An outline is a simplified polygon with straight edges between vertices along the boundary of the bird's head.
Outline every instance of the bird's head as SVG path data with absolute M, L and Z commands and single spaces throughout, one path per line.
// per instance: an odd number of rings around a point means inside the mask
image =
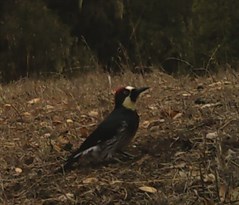
M 122 87 L 117 89 L 115 93 L 115 108 L 124 107 L 128 109 L 135 110 L 135 104 L 137 99 L 140 94 L 141 93 L 148 89 L 149 89 L 149 87 L 145 87 L 137 88 L 130 86 L 125 86 L 127 87 Z

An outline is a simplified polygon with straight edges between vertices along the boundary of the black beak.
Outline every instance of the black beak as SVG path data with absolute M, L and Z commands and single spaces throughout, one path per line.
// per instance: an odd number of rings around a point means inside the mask
M 140 88 L 137 88 L 136 91 L 138 94 L 138 95 L 143 92 L 147 90 L 148 89 L 150 88 L 148 87 L 144 87 Z
M 140 94 L 141 93 L 147 90 L 148 89 L 150 88 L 148 87 L 140 87 L 142 88 L 137 88 L 132 91 L 131 96 L 130 96 L 132 101 L 135 102 L 136 102 L 137 99 Z

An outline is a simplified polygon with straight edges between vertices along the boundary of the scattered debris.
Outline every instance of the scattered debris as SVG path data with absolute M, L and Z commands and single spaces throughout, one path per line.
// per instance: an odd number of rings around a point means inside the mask
M 157 191 L 158 190 L 153 187 L 146 186 L 142 186 L 138 188 L 141 189 L 139 190 L 149 193 L 156 193 Z
M 135 204 L 205 204 L 210 205 L 219 204 L 237 204 L 239 199 L 239 135 L 239 103 L 238 99 L 239 87 L 239 79 L 235 80 L 235 75 L 229 76 L 225 79 L 202 78 L 194 80 L 182 78 L 176 79 L 171 76 L 161 73 L 146 74 L 143 78 L 129 73 L 122 76 L 113 76 L 108 83 L 106 74 L 89 74 L 70 80 L 63 79 L 38 81 L 26 80 L 8 85 L 7 89 L 1 89 L 1 95 L 4 100 L 0 106 L 0 146 L 0 170 L 1 186 L 0 204 Z M 140 115 L 140 126 L 136 137 L 126 151 L 136 156 L 132 159 L 126 159 L 119 154 L 119 161 L 115 161 L 103 163 L 86 162 L 82 159 L 70 173 L 57 174 L 53 171 L 61 167 L 66 158 L 79 146 L 113 106 L 113 96 L 109 93 L 109 89 L 129 82 L 133 85 L 140 85 L 142 79 L 153 90 L 142 96 L 137 108 Z

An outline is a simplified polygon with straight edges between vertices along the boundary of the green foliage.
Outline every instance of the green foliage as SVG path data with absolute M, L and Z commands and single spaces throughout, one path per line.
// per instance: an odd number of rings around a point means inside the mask
M 66 64 L 66 60 L 69 56 L 72 40 L 68 28 L 59 21 L 56 15 L 49 10 L 44 3 L 38 0 L 36 1 L 25 0 L 23 1 L 15 1 L 10 3 L 6 3 L 5 13 L 1 27 L 1 31 L 0 35 L 2 40 L 5 44 L 3 49 L 1 49 L 0 58 L 1 63 L 0 67 L 3 80 L 7 81 L 34 74 L 38 74 L 46 72 L 60 72 Z

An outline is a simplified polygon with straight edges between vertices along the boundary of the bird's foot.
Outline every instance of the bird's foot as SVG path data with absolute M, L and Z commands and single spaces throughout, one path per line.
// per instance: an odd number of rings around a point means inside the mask
M 135 159 L 137 156 L 135 155 L 133 155 L 129 153 L 121 151 L 117 152 L 126 158 L 130 159 L 131 160 Z
M 116 157 L 114 157 L 110 160 L 112 164 L 113 163 L 122 163 L 124 162 L 120 159 Z

